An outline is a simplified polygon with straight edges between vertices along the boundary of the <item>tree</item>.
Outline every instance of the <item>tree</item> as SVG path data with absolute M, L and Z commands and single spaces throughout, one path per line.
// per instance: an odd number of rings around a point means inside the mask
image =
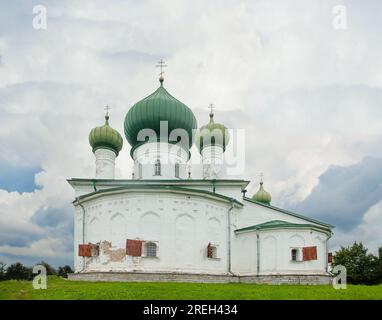
M 32 273 L 32 269 L 24 266 L 24 265 L 18 262 L 16 263 L 11 265 L 7 268 L 6 273 L 6 279 L 26 280 L 31 280 L 33 276 Z
M 60 267 L 58 269 L 58 276 L 65 278 L 69 277 L 66 275 L 69 273 L 73 273 L 73 271 L 69 265 L 64 265 L 66 266 Z
M 332 266 L 341 265 L 345 266 L 347 271 L 347 279 L 349 283 L 358 284 L 373 284 L 378 283 L 381 279 L 381 275 L 378 267 L 379 265 L 379 259 L 373 255 L 367 253 L 368 249 L 364 247 L 362 243 L 355 242 L 352 246 L 346 247 L 341 247 L 340 250 L 335 253 Z
M 43 265 L 46 269 L 47 275 L 57 275 L 57 273 L 56 269 L 44 261 L 42 261 L 36 264 L 37 265 Z
M 6 264 L 2 262 L 0 262 L 0 281 L 5 280 L 6 278 Z
M 378 267 L 377 266 L 378 271 L 377 272 L 379 276 L 379 283 L 382 283 L 382 247 L 379 248 L 379 252 Z

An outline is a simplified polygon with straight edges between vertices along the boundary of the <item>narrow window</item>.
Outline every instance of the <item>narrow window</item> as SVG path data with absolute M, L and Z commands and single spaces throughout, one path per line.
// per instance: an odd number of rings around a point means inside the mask
M 207 257 L 210 258 L 215 258 L 216 260 L 217 256 L 217 247 L 212 245 L 211 244 L 210 242 L 207 247 Z
M 161 174 L 161 163 L 159 159 L 157 159 L 155 163 L 155 170 L 154 175 L 156 176 L 160 176 Z
M 138 165 L 139 177 L 140 180 L 142 177 L 142 165 L 140 162 Z
M 176 163 L 175 166 L 175 177 L 179 178 L 179 175 L 180 167 L 179 163 Z
M 146 243 L 145 244 L 145 256 L 148 257 L 157 257 L 157 244 L 153 242 L 148 242 Z
M 292 261 L 297 261 L 298 250 L 296 249 L 292 249 L 291 252 L 291 257 Z

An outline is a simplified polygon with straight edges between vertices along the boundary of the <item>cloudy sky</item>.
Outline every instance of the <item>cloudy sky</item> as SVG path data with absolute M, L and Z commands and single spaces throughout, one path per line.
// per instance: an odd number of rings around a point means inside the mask
M 158 85 L 156 63 L 162 57 L 167 63 L 165 86 L 172 94 L 192 108 L 200 125 L 208 121 L 208 103 L 217 105 L 215 119 L 231 128 L 245 129 L 245 165 L 242 177 L 252 181 L 248 189 L 249 196 L 257 190 L 260 172 L 264 172 L 265 188 L 272 193 L 273 204 L 334 224 L 336 233 L 330 244 L 331 250 L 361 240 L 374 252 L 382 243 L 382 45 L 380 38 L 382 27 L 382 1 L 323 0 L 183 1 L 61 0 L 39 1 L 0 1 L 0 260 L 9 263 L 16 261 L 32 264 L 42 259 L 57 265 L 72 263 L 73 192 L 66 179 L 72 177 L 92 177 L 94 173 L 94 158 L 88 143 L 88 133 L 94 126 L 102 124 L 105 104 L 112 105 L 110 124 L 121 132 L 125 115 L 131 105 L 155 90 Z M 131 163 L 127 141 L 117 161 L 117 178 L 131 177 Z M 36 29 L 33 25 L 35 5 L 43 5 L 47 10 L 47 29 Z M 199 157 L 195 149 L 192 157 Z

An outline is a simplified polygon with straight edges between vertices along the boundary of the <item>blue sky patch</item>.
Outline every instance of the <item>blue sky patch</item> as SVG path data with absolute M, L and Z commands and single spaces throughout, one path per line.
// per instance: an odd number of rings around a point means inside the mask
M 0 167 L 0 188 L 9 192 L 13 192 L 16 191 L 21 193 L 26 192 L 32 192 L 36 189 L 41 189 L 41 187 L 35 184 L 35 175 L 43 170 L 38 167 L 19 167 L 11 166 L 3 163 Z

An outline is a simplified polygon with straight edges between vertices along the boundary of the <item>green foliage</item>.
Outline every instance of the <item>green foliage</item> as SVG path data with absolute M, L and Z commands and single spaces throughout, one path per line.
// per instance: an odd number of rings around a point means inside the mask
M 2 281 L 6 279 L 6 264 L 2 262 L 0 262 L 0 281 Z
M 381 263 L 382 259 L 378 258 L 373 255 L 369 253 L 367 248 L 362 245 L 364 244 L 355 242 L 352 246 L 346 247 L 341 247 L 340 250 L 335 253 L 332 266 L 341 265 L 345 266 L 347 271 L 347 279 L 349 283 L 358 284 L 371 284 L 382 283 Z
M 6 279 L 25 280 L 31 280 L 33 276 L 32 273 L 32 269 L 24 266 L 24 265 L 18 262 L 14 264 L 12 264 L 7 268 L 6 273 Z
M 47 275 L 57 275 L 57 273 L 56 269 L 44 261 L 40 261 L 42 262 L 36 263 L 36 265 L 43 265 L 46 269 Z
M 382 248 L 381 246 L 378 250 L 379 255 L 379 259 L 382 259 Z
M 0 299 L 18 299 L 81 300 L 110 300 L 114 299 L 133 300 L 139 299 L 148 300 L 156 299 L 193 300 L 207 299 L 216 300 L 235 300 L 239 299 L 262 300 L 266 299 L 289 300 L 303 299 L 314 300 L 322 299 L 327 300 L 334 300 L 367 299 L 382 300 L 382 285 L 371 286 L 355 285 L 348 285 L 346 290 L 336 290 L 330 285 L 262 285 L 238 283 L 219 284 L 205 283 L 133 282 L 102 282 L 70 281 L 54 276 L 49 276 L 47 280 L 47 290 L 34 290 L 31 281 L 16 281 L 12 280 L 0 282 Z
M 64 265 L 66 266 L 60 267 L 58 269 L 58 276 L 65 278 L 69 277 L 66 275 L 69 273 L 73 273 L 73 271 L 69 265 Z

